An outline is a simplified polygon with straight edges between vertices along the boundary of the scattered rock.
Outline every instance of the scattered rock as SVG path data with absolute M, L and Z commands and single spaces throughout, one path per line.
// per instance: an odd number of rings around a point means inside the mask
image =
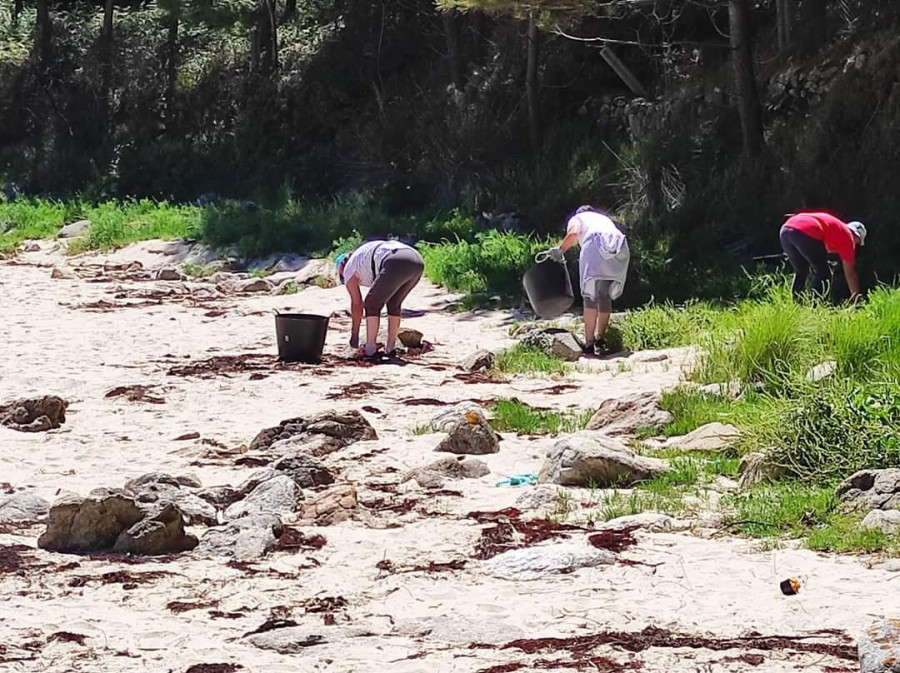
M 196 536 L 186 534 L 184 528 L 185 523 L 178 508 L 171 504 L 166 504 L 157 513 L 142 520 L 121 533 L 115 543 L 113 550 L 138 555 L 159 555 L 189 551 L 199 545 Z
M 31 253 L 40 252 L 41 249 L 40 244 L 34 241 L 30 241 L 22 244 L 20 250 L 25 253 Z
M 661 351 L 641 351 L 631 356 L 630 360 L 634 363 L 647 364 L 667 361 L 670 356 L 666 353 Z
M 429 424 L 437 432 L 448 432 L 461 420 L 465 419 L 466 415 L 470 411 L 484 416 L 484 411 L 480 406 L 473 402 L 462 402 L 439 413 L 433 418 Z
M 869 512 L 864 518 L 861 523 L 861 528 L 878 530 L 887 535 L 895 535 L 900 533 L 900 510 L 884 510 L 876 509 Z
M 333 525 L 348 520 L 357 506 L 357 492 L 354 487 L 347 485 L 340 485 L 308 498 L 304 504 L 301 518 L 309 520 L 313 520 L 319 525 Z
M 667 442 L 667 447 L 683 450 L 710 451 L 721 451 L 731 449 L 740 437 L 740 431 L 733 425 L 714 422 L 702 426 L 684 436 L 673 438 Z
M 748 488 L 759 483 L 772 482 L 787 476 L 787 469 L 771 463 L 765 454 L 755 452 L 746 454 L 741 458 L 738 470 L 739 476 L 738 486 L 742 489 Z
M 250 475 L 242 484 L 238 486 L 237 491 L 241 496 L 246 496 L 262 483 L 273 478 L 279 474 L 273 467 L 265 467 L 254 471 Z
M 148 473 L 126 482 L 124 489 L 128 494 L 136 494 L 146 490 L 158 490 L 162 487 L 171 488 L 180 488 L 181 485 L 176 477 L 163 473 L 156 472 L 154 473 Z
M 18 493 L 0 502 L 0 522 L 32 522 L 40 520 L 46 517 L 50 509 L 50 503 L 33 493 Z
M 272 630 L 250 636 L 248 640 L 251 644 L 261 649 L 275 651 L 282 654 L 292 654 L 301 653 L 308 648 L 313 646 L 336 642 L 352 638 L 364 637 L 374 635 L 370 629 L 356 626 L 339 626 L 319 627 L 295 626 Z
M 552 574 L 569 573 L 579 569 L 612 564 L 615 560 L 614 556 L 609 552 L 587 546 L 570 543 L 550 545 L 511 550 L 485 561 L 483 567 L 488 574 L 504 579 L 513 580 L 536 580 Z
M 423 335 L 420 331 L 412 329 L 402 329 L 398 334 L 398 339 L 405 348 L 421 348 L 423 341 Z
M 274 290 L 274 285 L 269 279 L 263 278 L 255 278 L 251 277 L 242 279 L 230 278 L 218 284 L 217 288 L 220 292 L 227 293 L 247 294 L 260 293 L 270 293 Z
M 472 372 L 488 370 L 492 369 L 495 364 L 495 356 L 492 352 L 482 349 L 471 354 L 462 361 L 460 366 L 467 371 Z
M 226 519 L 232 521 L 249 515 L 264 514 L 290 515 L 294 513 L 298 503 L 302 498 L 302 493 L 292 478 L 287 475 L 278 475 L 261 483 L 244 499 L 232 505 L 225 510 L 224 515 Z
M 550 355 L 569 362 L 577 361 L 582 356 L 582 346 L 573 333 L 565 329 L 552 328 L 528 331 L 523 337 L 521 341 L 524 345 L 539 349 Z
M 866 511 L 874 509 L 893 510 L 900 510 L 900 467 L 890 469 L 868 470 L 858 471 L 846 479 L 837 487 L 836 494 L 842 502 L 842 508 L 848 511 Z
M 269 448 L 270 453 L 276 455 L 282 455 L 300 453 L 304 453 L 314 457 L 322 457 L 343 449 L 344 445 L 340 440 L 323 435 L 309 435 L 304 433 L 289 438 L 276 441 Z
M 276 461 L 273 466 L 276 471 L 289 477 L 301 488 L 312 488 L 312 487 L 332 484 L 335 480 L 333 475 L 320 461 L 306 454 L 300 453 L 292 455 L 284 456 Z
M 434 451 L 458 454 L 481 455 L 499 452 L 499 437 L 480 411 L 469 410 L 451 428 L 448 435 L 438 446 Z
M 24 432 L 41 432 L 58 428 L 66 421 L 65 413 L 69 403 L 58 396 L 45 396 L 37 398 L 31 398 L 16 400 L 0 406 L 0 425 Z
M 644 512 L 639 514 L 620 517 L 601 523 L 596 524 L 595 528 L 599 531 L 617 531 L 637 529 L 642 529 L 650 532 L 663 533 L 690 529 L 690 523 L 677 520 L 670 516 L 654 512 Z
M 328 259 L 314 259 L 308 261 L 303 267 L 299 269 L 294 277 L 294 282 L 303 285 L 311 284 L 322 281 L 318 279 L 324 279 L 330 282 L 333 286 L 337 286 L 337 277 L 334 266 Z
M 174 504 L 191 524 L 199 523 L 207 525 L 216 525 L 218 521 L 216 508 L 187 489 L 191 487 L 196 488 L 201 485 L 199 479 L 191 475 L 172 476 L 164 473 L 149 473 L 127 482 L 124 488 L 125 493 L 134 497 L 139 506 L 146 512 L 154 512 L 167 503 Z
M 80 237 L 86 234 L 91 226 L 91 221 L 87 220 L 80 220 L 63 226 L 58 233 L 58 238 L 64 239 Z
M 663 460 L 639 456 L 617 440 L 599 433 L 583 432 L 560 439 L 554 446 L 545 462 L 539 477 L 539 482 L 573 486 L 622 487 L 648 480 L 669 470 L 669 464 Z
M 838 366 L 836 361 L 826 361 L 812 367 L 807 373 L 806 376 L 807 381 L 812 382 L 817 382 L 825 379 L 831 376 L 836 372 Z
M 868 629 L 858 642 L 858 650 L 861 673 L 900 673 L 900 619 L 890 619 L 884 618 Z
M 539 485 L 519 495 L 515 503 L 516 508 L 522 510 L 545 509 L 551 509 L 555 510 L 561 508 L 571 511 L 575 510 L 574 503 L 564 505 L 562 502 L 568 500 L 566 496 L 566 490 L 557 486 L 545 485 Z
M 525 631 L 517 626 L 493 619 L 477 621 L 447 615 L 436 618 L 417 618 L 400 620 L 395 624 L 392 634 L 398 636 L 454 644 L 467 645 L 473 643 L 502 644 L 523 638 L 527 635 Z
M 170 268 L 163 268 L 158 271 L 155 278 L 159 281 L 184 281 L 188 278 L 182 273 L 176 269 Z
M 39 537 L 38 546 L 42 549 L 61 552 L 85 552 L 109 549 L 113 547 L 122 532 L 130 528 L 140 521 L 144 515 L 135 500 L 122 494 L 109 492 L 82 497 L 78 496 L 68 496 L 60 499 L 51 507 L 46 531 Z
M 473 479 L 482 477 L 490 474 L 490 468 L 483 461 L 471 458 L 453 457 L 446 457 L 425 466 L 410 471 L 402 478 L 401 483 L 414 479 L 418 479 L 420 475 L 434 475 L 454 479 Z
M 714 383 L 698 386 L 697 389 L 700 393 L 733 399 L 739 398 L 743 391 L 743 382 L 739 380 L 732 380 L 732 381 L 721 383 Z
M 271 449 L 275 443 L 291 439 L 295 442 L 300 442 L 318 435 L 333 438 L 341 449 L 355 442 L 373 440 L 377 439 L 377 434 L 369 422 L 358 411 L 338 412 L 329 411 L 313 415 L 307 419 L 301 417 L 284 420 L 277 426 L 263 430 L 250 442 L 249 451 L 265 451 Z M 295 443 L 292 448 L 298 448 Z
M 283 531 L 281 519 L 273 514 L 254 514 L 237 519 L 225 525 L 207 530 L 196 549 L 197 553 L 214 556 L 231 557 L 240 561 L 248 561 L 260 558 L 273 548 Z
M 609 436 L 631 435 L 645 428 L 659 429 L 671 422 L 673 418 L 669 412 L 663 410 L 659 407 L 660 393 L 646 392 L 604 401 L 587 425 L 587 430 L 601 430 Z
M 78 278 L 77 274 L 69 268 L 65 267 L 54 267 L 51 272 L 51 279 L 72 280 L 77 280 Z
M 224 508 L 236 502 L 253 489 L 251 488 L 246 493 L 242 493 L 233 487 L 225 485 L 226 486 L 215 486 L 200 490 L 195 493 L 196 496 L 206 502 L 216 507 Z

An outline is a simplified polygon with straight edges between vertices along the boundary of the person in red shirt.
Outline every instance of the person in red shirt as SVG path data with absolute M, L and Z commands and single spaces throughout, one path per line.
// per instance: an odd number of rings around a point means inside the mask
M 867 234 L 865 226 L 860 222 L 845 223 L 833 215 L 823 212 L 803 212 L 789 216 L 781 229 L 780 238 L 783 251 L 787 255 L 795 274 L 791 290 L 796 298 L 803 292 L 811 269 L 813 274 L 811 286 L 813 291 L 820 297 L 826 296 L 830 276 L 827 261 L 827 253 L 837 253 L 841 260 L 845 277 L 851 293 L 851 300 L 856 300 L 860 295 L 860 285 L 856 269 L 856 248 L 863 245 Z

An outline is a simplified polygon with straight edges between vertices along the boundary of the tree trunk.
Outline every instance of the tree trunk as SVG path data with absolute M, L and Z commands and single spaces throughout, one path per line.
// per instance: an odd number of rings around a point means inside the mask
M 24 8 L 24 0 L 14 0 L 12 19 L 12 23 L 13 27 L 18 28 L 19 22 L 19 18 Z
M 262 75 L 269 75 L 278 68 L 277 55 L 278 51 L 277 40 L 277 23 L 275 11 L 274 0 L 260 0 L 257 11 L 256 26 L 252 40 L 252 59 L 253 69 Z
M 749 0 L 730 0 L 729 8 L 730 30 L 730 37 L 736 89 L 738 97 L 739 110 L 744 150 L 747 156 L 752 158 L 759 155 L 764 144 L 761 108 L 754 71 L 753 48 L 751 37 Z
M 51 54 L 52 24 L 49 11 L 49 0 L 37 0 L 37 6 L 36 29 L 36 49 L 38 53 L 42 70 L 48 67 Z
M 174 123 L 175 109 L 175 101 L 177 82 L 179 46 L 178 40 L 179 32 L 179 15 L 172 11 L 167 18 L 166 65 L 165 113 L 166 126 L 170 129 Z
M 528 19 L 527 42 L 526 91 L 528 111 L 530 139 L 533 153 L 537 157 L 541 144 L 540 102 L 539 79 L 539 37 L 537 23 L 535 16 L 532 12 Z
M 105 0 L 102 38 L 101 65 L 102 110 L 105 134 L 108 130 L 110 115 L 110 102 L 112 83 L 112 77 L 114 45 L 114 5 L 113 0 Z
M 783 53 L 788 51 L 792 48 L 794 16 L 794 0 L 776 0 L 777 20 L 777 31 L 779 50 Z
M 809 55 L 818 51 L 827 40 L 827 0 L 804 0 L 802 7 L 803 23 L 804 28 L 802 38 L 802 50 L 804 54 Z
M 449 69 L 450 80 L 457 89 L 461 88 L 462 72 L 462 68 L 460 48 L 459 23 L 459 18 L 455 12 L 445 11 L 440 12 L 446 41 L 448 53 Z

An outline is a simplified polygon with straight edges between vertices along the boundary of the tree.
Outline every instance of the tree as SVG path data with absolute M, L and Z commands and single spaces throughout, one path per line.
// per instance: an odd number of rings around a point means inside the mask
M 752 158 L 760 154 L 764 144 L 762 114 L 755 74 L 751 28 L 749 0 L 730 0 L 729 7 L 730 36 L 735 82 L 738 100 L 738 106 L 745 154 Z
M 801 7 L 804 27 L 801 37 L 801 50 L 806 54 L 815 53 L 827 40 L 828 35 L 827 26 L 827 0 L 804 0 Z
M 49 0 L 37 0 L 37 12 L 35 32 L 35 49 L 38 54 L 42 72 L 48 68 L 51 55 L 52 39 L 52 22 L 49 9 Z

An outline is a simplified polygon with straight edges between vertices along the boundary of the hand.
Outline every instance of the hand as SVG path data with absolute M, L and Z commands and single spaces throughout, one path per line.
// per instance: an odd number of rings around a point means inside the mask
M 560 247 L 556 247 L 548 250 L 546 252 L 549 258 L 553 261 L 559 263 L 563 263 L 565 260 L 565 254 Z

